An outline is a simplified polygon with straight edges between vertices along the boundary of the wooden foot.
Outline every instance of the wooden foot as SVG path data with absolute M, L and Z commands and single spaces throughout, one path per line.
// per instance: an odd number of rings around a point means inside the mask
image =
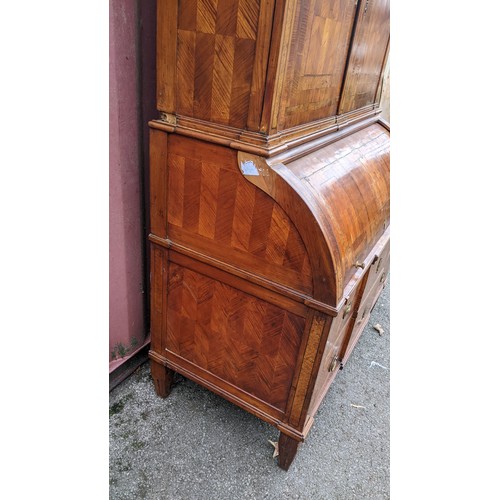
M 287 471 L 295 457 L 300 442 L 286 435 L 281 432 L 279 438 L 278 451 L 279 449 L 278 462 L 279 467 Z
M 170 393 L 173 380 L 174 372 L 165 366 L 153 360 L 150 361 L 151 370 L 151 374 L 154 382 L 155 388 L 157 395 L 163 398 L 167 397 Z

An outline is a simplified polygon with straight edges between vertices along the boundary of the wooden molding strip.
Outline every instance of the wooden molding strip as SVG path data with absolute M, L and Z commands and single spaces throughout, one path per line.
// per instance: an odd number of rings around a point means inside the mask
M 240 387 L 226 380 L 203 368 L 189 360 L 172 351 L 165 349 L 167 362 L 168 366 L 177 371 L 179 368 L 189 373 L 194 377 L 199 377 L 215 385 L 228 394 L 240 393 L 240 396 L 236 396 L 247 404 L 257 409 L 266 413 L 271 417 L 278 418 L 278 416 L 284 417 L 284 410 L 276 407 L 244 390 Z M 269 411 L 264 411 L 266 407 Z M 176 368 L 172 368 L 174 364 Z
M 160 111 L 171 113 L 176 109 L 176 96 L 175 92 L 176 72 L 177 67 L 175 63 L 177 48 L 177 32 L 178 0 L 162 0 L 157 3 L 158 32 L 156 37 L 157 49 L 157 77 L 156 81 L 157 87 L 157 106 Z
M 194 128 L 186 125 L 182 118 L 178 118 L 176 125 L 159 120 L 151 120 L 148 124 L 151 128 L 166 131 L 164 132 L 173 133 L 221 145 L 234 149 L 266 157 L 269 156 L 269 149 L 263 146 L 258 146 L 253 143 L 253 134 L 251 135 L 252 139 L 251 143 L 239 139 L 235 137 L 234 130 L 240 130 L 219 125 L 192 119 L 194 121 L 202 123 L 202 126 Z M 260 144 L 266 144 L 263 140 Z M 286 149 L 284 146 L 279 149 Z
M 314 299 L 314 298 L 253 273 L 231 265 L 199 252 L 153 234 L 149 234 L 149 239 L 151 242 L 184 255 L 202 263 L 206 264 L 271 291 L 279 294 L 287 298 L 333 317 L 337 316 L 339 309 L 330 306 Z
M 390 123 L 386 120 L 384 119 L 380 116 L 378 119 L 378 123 L 383 126 L 386 130 L 390 132 Z
M 377 122 L 378 118 L 374 116 L 371 116 L 366 119 L 352 123 L 346 124 L 340 129 L 328 134 L 323 135 L 309 142 L 298 145 L 274 156 L 268 159 L 268 164 L 271 166 L 281 163 L 286 164 L 309 154 L 340 140 Z
M 354 275 L 344 288 L 343 295 L 338 303 L 337 307 L 332 307 L 309 296 L 263 277 L 236 267 L 176 243 L 153 234 L 148 235 L 151 242 L 167 249 L 171 249 L 177 252 L 200 262 L 206 264 L 271 291 L 279 294 L 287 298 L 330 316 L 336 317 L 358 282 L 368 272 L 371 262 L 383 248 L 390 236 L 390 224 L 364 260 L 365 264 L 365 269 L 358 269 Z
M 175 115 L 175 119 L 168 114 L 168 120 L 164 119 L 153 120 L 148 123 L 151 128 L 170 133 L 174 133 L 221 145 L 267 158 L 273 158 L 277 155 L 286 154 L 298 148 L 307 151 L 308 146 L 320 147 L 336 140 L 331 138 L 339 133 L 339 139 L 359 129 L 349 128 L 357 124 L 363 128 L 376 121 L 375 117 L 381 113 L 381 109 L 371 105 L 364 108 L 345 114 L 311 122 L 270 135 L 236 128 L 180 115 Z M 344 129 L 348 129 L 348 133 L 343 133 Z
M 221 261 L 209 256 L 153 234 L 149 234 L 149 240 L 153 243 L 167 249 L 171 249 L 179 253 L 198 261 L 228 273 L 266 289 L 277 293 L 292 300 L 332 317 L 336 317 L 343 305 L 348 299 L 357 282 L 361 280 L 366 272 L 368 272 L 371 262 L 381 250 L 390 236 L 390 227 L 389 225 L 383 234 L 364 260 L 365 264 L 365 269 L 358 269 L 354 275 L 344 288 L 344 292 L 337 306 L 333 307 L 317 300 L 312 297 L 250 272 Z

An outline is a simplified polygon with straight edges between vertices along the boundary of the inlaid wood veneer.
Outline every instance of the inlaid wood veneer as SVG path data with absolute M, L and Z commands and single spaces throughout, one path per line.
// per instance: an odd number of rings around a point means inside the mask
M 150 141 L 151 371 L 157 393 L 164 398 L 170 393 L 174 372 L 178 372 L 280 429 L 278 465 L 287 471 L 313 424 L 314 417 L 328 389 L 351 354 L 386 281 L 389 266 L 390 182 L 390 127 L 378 117 L 382 75 L 389 48 L 389 0 L 158 0 L 157 61 L 157 117 L 152 117 Z

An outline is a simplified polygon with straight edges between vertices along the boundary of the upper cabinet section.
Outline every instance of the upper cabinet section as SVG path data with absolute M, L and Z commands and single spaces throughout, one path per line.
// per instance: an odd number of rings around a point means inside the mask
M 353 121 L 376 114 L 378 88 L 389 40 L 389 0 L 255 0 L 158 0 L 157 67 L 157 106 L 166 129 L 212 141 L 269 157 L 293 143 L 335 131 Z
M 390 13 L 389 0 L 360 0 L 360 7 L 352 45 L 341 103 L 339 110 L 339 114 L 350 112 L 374 104 L 379 98 L 378 93 L 388 48 L 390 31 Z

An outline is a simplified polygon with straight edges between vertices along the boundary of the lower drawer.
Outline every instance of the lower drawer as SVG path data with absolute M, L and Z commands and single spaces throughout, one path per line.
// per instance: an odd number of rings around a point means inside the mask
M 379 279 L 375 282 L 370 290 L 364 295 L 358 308 L 357 314 L 356 321 L 361 321 L 370 314 L 381 292 L 384 287 L 387 280 L 387 275 L 384 271 L 379 277 Z
M 385 280 L 387 273 L 389 269 L 390 257 L 390 241 L 387 241 L 381 250 L 377 255 L 369 270 L 367 280 L 364 289 L 370 291 L 373 287 L 378 282 Z
M 354 325 L 350 336 L 346 344 L 343 349 L 341 357 L 341 366 L 344 366 L 358 341 L 360 336 L 367 324 L 369 319 L 370 313 L 369 313 L 363 317 L 365 318 L 356 321 Z
M 385 271 L 380 274 L 375 282 L 372 282 L 372 287 L 364 293 L 353 320 L 352 331 L 348 339 L 345 343 L 340 354 L 342 365 L 344 365 L 349 357 L 361 334 L 368 322 L 371 313 L 383 288 L 384 288 L 387 278 L 386 272 Z
M 329 387 L 341 366 L 341 359 L 342 349 L 348 336 L 352 322 L 350 322 L 344 326 L 340 332 L 336 331 L 332 331 L 325 347 L 311 400 L 309 411 L 310 416 L 315 414 Z

